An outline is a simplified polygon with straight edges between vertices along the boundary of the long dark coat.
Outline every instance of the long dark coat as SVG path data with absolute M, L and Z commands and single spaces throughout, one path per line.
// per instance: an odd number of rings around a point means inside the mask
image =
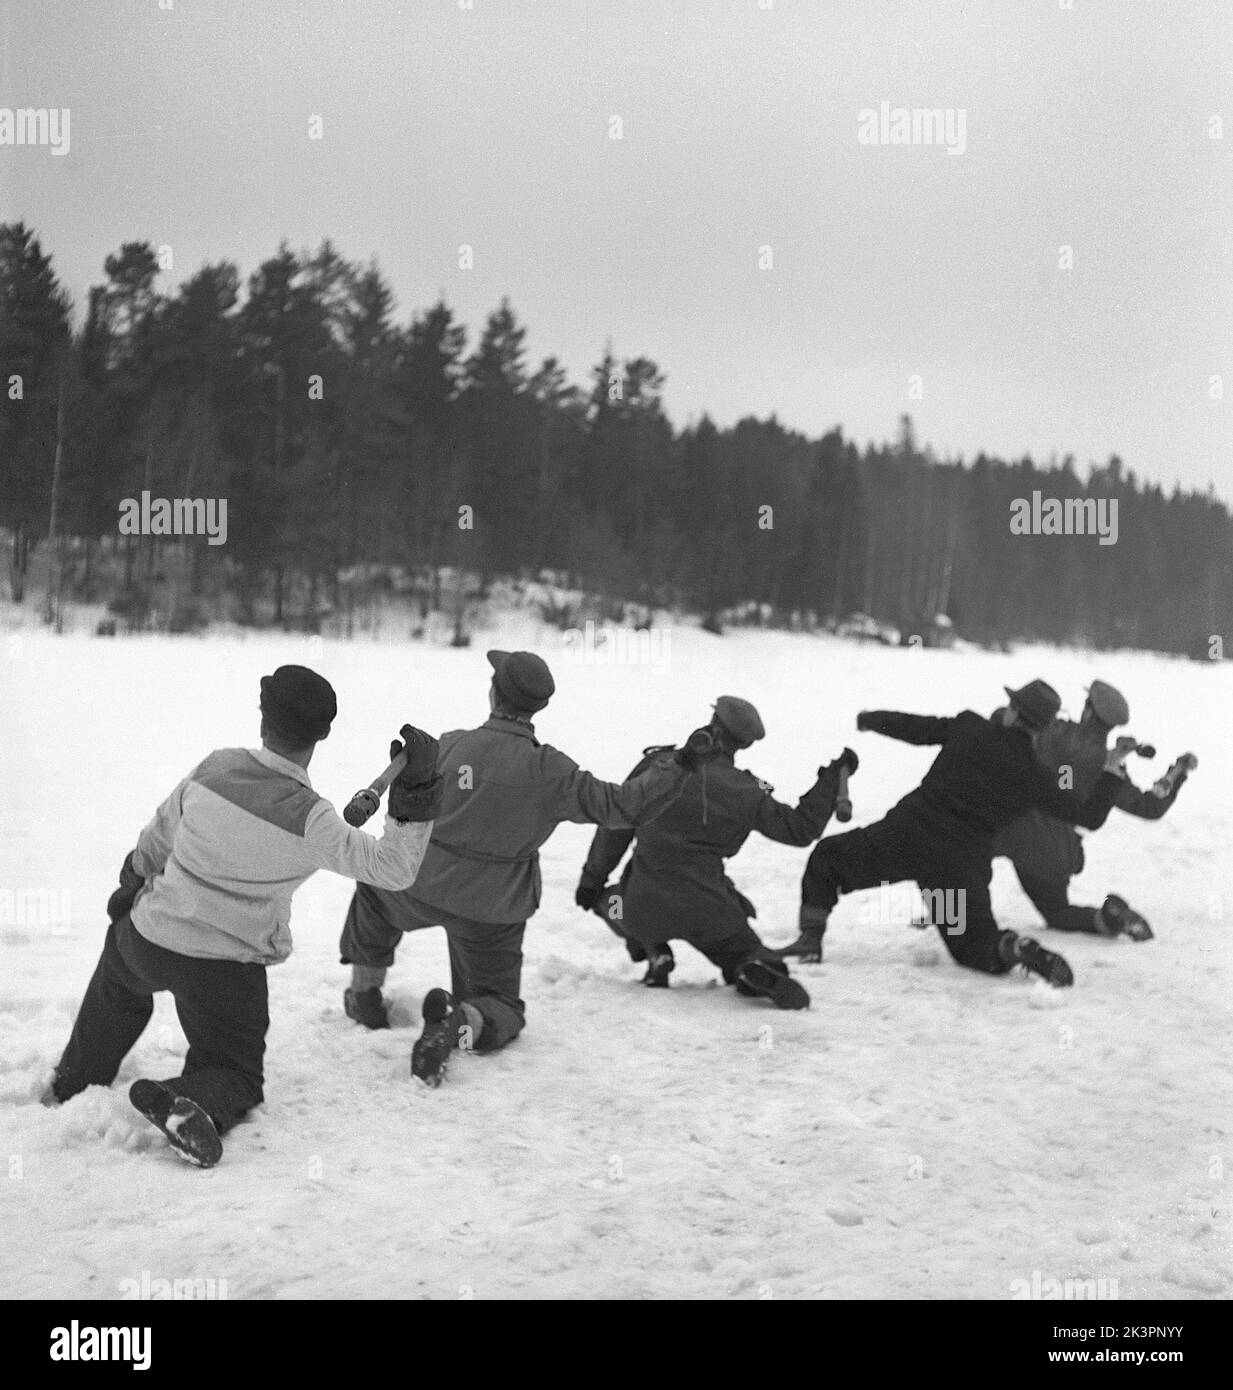
M 583 877 L 602 888 L 636 837 L 633 854 L 619 882 L 619 928 L 628 937 L 648 945 L 677 939 L 700 945 L 722 940 L 745 928 L 756 910 L 726 875 L 724 861 L 736 854 L 753 830 L 773 840 L 795 846 L 805 846 L 820 837 L 832 813 L 837 789 L 836 773 L 826 770 L 794 808 L 775 799 L 770 788 L 749 772 L 735 767 L 730 754 L 716 753 L 705 757 L 680 796 L 654 820 L 634 830 L 599 830 L 593 838 Z M 629 776 L 638 776 L 668 749 L 651 748 Z

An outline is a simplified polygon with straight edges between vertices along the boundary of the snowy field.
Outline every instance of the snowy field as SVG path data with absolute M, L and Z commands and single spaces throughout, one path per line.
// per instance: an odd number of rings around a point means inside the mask
M 3 1161 L 0 1297 L 114 1298 L 143 1281 L 195 1279 L 226 1297 L 1008 1298 L 1056 1280 L 1095 1280 L 1119 1298 L 1228 1298 L 1233 1291 L 1228 1171 L 1233 1167 L 1230 1059 L 1233 669 L 1144 656 L 1021 650 L 1012 656 L 898 651 L 785 634 L 675 630 L 656 664 L 590 665 L 561 649 L 559 633 L 516 623 L 466 649 L 276 637 L 104 640 L 29 632 L 0 637 L 5 736 L 0 745 L 0 1157 Z M 310 769 L 315 785 L 338 806 L 384 764 L 387 740 L 406 719 L 440 732 L 486 716 L 487 645 L 534 644 L 555 666 L 559 695 L 539 723 L 540 735 L 607 777 L 622 778 L 646 743 L 683 739 L 721 692 L 754 699 L 770 733 L 743 761 L 792 801 L 846 742 L 860 751 L 854 825 L 876 819 L 920 778 L 933 753 L 853 730 L 861 707 L 937 713 L 994 708 L 1005 684 L 1046 676 L 1075 714 L 1094 675 L 1121 685 L 1134 711 L 1133 731 L 1161 752 L 1131 769 L 1144 786 L 1186 747 L 1201 763 L 1169 817 L 1152 825 L 1116 813 L 1089 839 L 1078 902 L 1118 890 L 1150 919 L 1158 938 L 1146 945 L 1044 934 L 1075 966 L 1074 990 L 960 971 L 933 937 L 868 917 L 868 896 L 846 898 L 834 916 L 825 966 L 800 969 L 814 1007 L 792 1015 L 732 996 L 705 960 L 682 945 L 671 991 L 646 991 L 614 939 L 571 900 L 590 830 L 563 826 L 544 852 L 545 900 L 527 936 L 528 1031 L 502 1055 L 458 1057 L 439 1092 L 411 1082 L 407 1063 L 424 991 L 449 980 L 442 932 L 409 936 L 388 982 L 396 1027 L 373 1035 L 344 1019 L 336 943 L 350 885 L 320 873 L 295 898 L 293 958 L 272 972 L 266 1105 L 230 1136 L 222 1165 L 205 1173 L 183 1165 L 125 1100 L 132 1078 L 175 1074 L 184 1043 L 168 996 L 111 1091 L 94 1088 L 55 1111 L 37 1104 L 96 959 L 120 862 L 161 797 L 211 748 L 257 742 L 257 679 L 282 661 L 312 664 L 336 685 L 341 714 Z M 730 867 L 773 945 L 792 938 L 804 852 L 753 839 Z M 1005 926 L 1038 929 L 1008 865 L 998 863 L 994 903 Z

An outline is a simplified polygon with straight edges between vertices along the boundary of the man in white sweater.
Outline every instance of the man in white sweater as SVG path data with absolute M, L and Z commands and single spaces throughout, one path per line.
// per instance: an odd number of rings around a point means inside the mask
M 442 780 L 436 772 L 437 740 L 407 724 L 402 729 L 408 765 L 389 791 L 389 809 L 380 840 L 351 827 L 313 790 L 306 770 L 318 742 L 327 736 L 338 705 L 328 681 L 305 667 L 284 666 L 261 680 L 261 749 L 223 749 L 212 753 L 181 781 L 156 812 L 127 859 L 108 909 L 112 924 L 47 1099 L 62 1103 L 92 1084 L 109 1085 L 153 1013 L 153 993 L 170 990 L 188 1043 L 183 1073 L 167 1081 L 136 1080 L 129 1091 L 131 1103 L 164 1133 L 177 1153 L 198 1166 L 212 1167 L 222 1155 L 221 1136 L 262 1100 L 264 1045 L 269 1022 L 266 969 L 291 953 L 290 901 L 295 889 L 320 868 L 397 891 L 414 883 L 439 808 Z

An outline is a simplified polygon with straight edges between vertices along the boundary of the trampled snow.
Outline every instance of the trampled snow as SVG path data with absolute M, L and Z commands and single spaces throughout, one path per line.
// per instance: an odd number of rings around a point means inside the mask
M 967 1297 L 1005 1299 L 1065 1284 L 1126 1298 L 1228 1297 L 1232 1290 L 1230 1005 L 1233 868 L 1228 725 L 1233 669 L 1137 654 L 912 652 L 788 634 L 671 629 L 670 644 L 605 665 L 598 651 L 527 623 L 480 635 L 470 649 L 261 636 L 104 639 L 26 631 L 0 639 L 4 682 L 0 880 L 0 1200 L 0 1297 L 116 1297 L 136 1287 L 253 1297 Z M 538 731 L 599 775 L 622 778 L 646 744 L 682 739 L 723 692 L 757 703 L 769 737 L 741 759 L 791 801 L 846 743 L 859 749 L 854 826 L 874 820 L 919 779 L 933 753 L 854 731 L 862 707 L 941 713 L 1000 704 L 1003 685 L 1046 676 L 1075 714 L 1094 675 L 1119 683 L 1131 700 L 1134 732 L 1160 749 L 1156 763 L 1131 768 L 1143 786 L 1188 747 L 1201 764 L 1164 821 L 1147 824 L 1116 813 L 1087 843 L 1077 902 L 1119 890 L 1155 927 L 1151 944 L 1042 933 L 1075 967 L 1077 987 L 1063 993 L 1020 977 L 993 979 L 956 968 L 936 938 L 868 912 L 869 894 L 844 899 L 833 918 L 824 966 L 799 969 L 814 1006 L 796 1015 L 733 996 L 706 960 L 682 945 L 671 991 L 648 991 L 604 925 L 572 903 L 590 829 L 562 826 L 543 853 L 545 902 L 528 929 L 524 989 L 530 1017 L 524 1037 L 497 1056 L 458 1055 L 440 1091 L 412 1082 L 407 1065 L 424 992 L 449 981 L 443 932 L 409 935 L 389 980 L 395 1028 L 370 1034 L 344 1018 L 337 941 L 350 884 L 320 873 L 294 899 L 294 956 L 272 972 L 266 1104 L 227 1138 L 223 1163 L 206 1173 L 183 1165 L 125 1099 L 133 1078 L 174 1075 L 185 1044 L 167 995 L 112 1089 L 93 1088 L 57 1110 L 37 1104 L 99 953 L 108 894 L 141 826 L 178 779 L 213 747 L 256 744 L 258 678 L 282 661 L 312 664 L 336 684 L 341 714 L 310 768 L 315 786 L 339 806 L 384 765 L 387 742 L 406 719 L 437 731 L 478 723 L 486 715 L 486 645 L 534 644 L 554 665 L 559 690 Z M 804 852 L 753 838 L 729 868 L 773 945 L 792 938 Z M 1003 862 L 993 885 L 1002 924 L 1035 932 L 1040 923 Z

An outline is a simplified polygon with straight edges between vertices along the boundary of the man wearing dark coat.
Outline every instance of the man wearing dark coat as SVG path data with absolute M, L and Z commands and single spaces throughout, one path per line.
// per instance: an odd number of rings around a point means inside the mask
M 1082 839 L 1072 824 L 1034 808 L 997 833 L 994 840 L 994 855 L 1010 858 L 1022 888 L 1051 929 L 1109 936 L 1123 935 L 1134 941 L 1150 940 L 1153 934 L 1146 920 L 1118 895 L 1109 893 L 1100 907 L 1070 904 L 1069 880 L 1085 866 Z M 1130 721 L 1129 705 L 1120 691 L 1105 681 L 1092 681 L 1079 721 L 1057 719 L 1039 738 L 1036 749 L 1038 759 L 1056 776 L 1068 769 L 1072 790 L 1085 798 L 1101 774 L 1111 730 Z M 1128 777 L 1123 781 L 1114 804 L 1117 810 L 1142 819 L 1159 820 L 1173 804 L 1187 773 L 1182 769 L 1163 795 L 1138 789 Z
M 841 894 L 913 878 L 930 898 L 955 898 L 961 906 L 956 923 L 932 918 L 954 960 L 971 969 L 997 975 L 1019 966 L 1058 987 L 1073 985 L 1073 973 L 1063 957 L 1045 949 L 1033 938 L 1000 929 L 992 913 L 989 890 L 995 834 L 1034 806 L 1056 817 L 1094 830 L 1103 824 L 1123 785 L 1125 760 L 1136 740 L 1118 739 L 1086 799 L 1061 788 L 1035 755 L 1034 742 L 1053 723 L 1061 704 L 1056 691 L 1041 679 L 1014 691 L 1007 687 L 1010 704 L 993 720 L 968 709 L 949 719 L 887 711 L 861 712 L 856 727 L 919 745 L 941 744 L 941 750 L 920 784 L 875 824 L 822 840 L 809 857 L 802 884 L 801 935 L 780 954 L 819 962 L 828 916 Z
M 769 998 L 779 1009 L 807 1008 L 810 997 L 749 925 L 756 910 L 727 877 L 723 862 L 737 853 L 753 830 L 781 843 L 803 847 L 820 836 L 834 808 L 841 766 L 855 772 L 857 757 L 850 750 L 819 773 L 817 782 L 794 807 L 776 801 L 769 786 L 735 764 L 735 754 L 765 736 L 762 720 L 751 702 L 727 695 L 717 700 L 711 724 L 691 735 L 685 747 L 695 773 L 682 796 L 653 821 L 634 829 L 601 829 L 595 834 L 576 893 L 577 905 L 597 912 L 625 942 L 632 960 L 648 962 L 645 985 L 666 988 L 675 962 L 669 942 L 683 940 L 709 958 L 741 995 Z M 635 777 L 672 748 L 649 748 L 630 776 Z M 605 885 L 636 836 L 633 853 L 617 885 Z
M 448 732 L 440 737 L 438 769 L 444 780 L 443 800 L 412 894 L 359 883 L 350 906 L 340 941 L 342 963 L 352 965 L 352 985 L 343 998 L 347 1016 L 372 1029 L 389 1027 L 381 987 L 403 933 L 440 925 L 447 931 L 452 989 L 432 988 L 422 1002 L 424 1029 L 412 1052 L 412 1074 L 429 1085 L 440 1085 L 452 1050 L 462 1044 L 479 1053 L 500 1050 L 520 1034 L 527 1018 L 520 988 L 525 923 L 541 903 L 540 848 L 562 821 L 629 827 L 657 816 L 676 797 L 691 774 L 683 762 L 667 756 L 653 760 L 639 776 L 620 784 L 601 781 L 560 751 L 539 741 L 531 718 L 547 706 L 556 688 L 548 665 L 533 652 L 489 651 L 493 674 L 489 694 L 491 717 L 478 728 Z

